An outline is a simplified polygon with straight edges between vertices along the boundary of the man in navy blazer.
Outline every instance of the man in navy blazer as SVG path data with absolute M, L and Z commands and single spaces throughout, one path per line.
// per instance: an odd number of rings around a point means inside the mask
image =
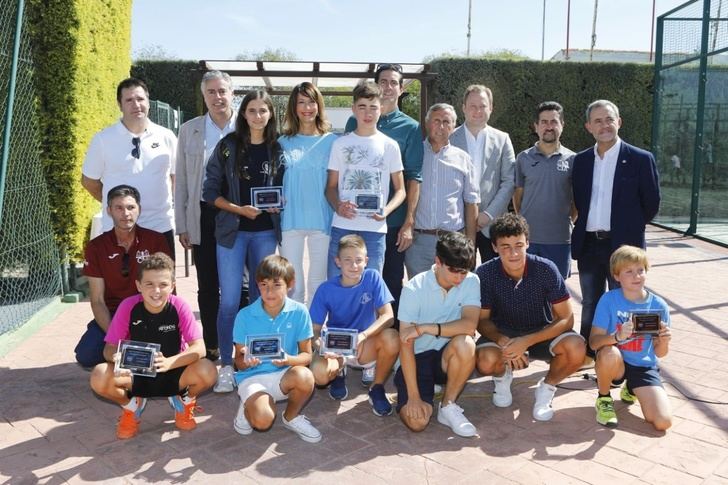
M 609 271 L 609 258 L 615 249 L 626 244 L 645 248 L 645 226 L 658 212 L 660 200 L 658 174 L 654 156 L 648 152 L 622 141 L 617 134 L 622 124 L 617 105 L 607 100 L 596 100 L 587 107 L 585 127 L 595 138 L 597 144 L 575 155 L 572 177 L 574 200 L 578 215 L 572 235 L 572 257 L 577 260 L 582 297 L 581 334 L 588 341 L 596 306 L 607 284 L 611 290 L 618 285 Z

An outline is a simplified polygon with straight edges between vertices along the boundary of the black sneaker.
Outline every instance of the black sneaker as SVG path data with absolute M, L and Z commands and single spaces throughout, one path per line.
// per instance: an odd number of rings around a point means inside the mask
M 348 390 L 346 386 L 346 366 L 331 382 L 329 389 L 329 394 L 332 399 L 337 400 L 344 400 L 348 395 Z
M 371 404 L 373 413 L 378 416 L 387 416 L 391 414 L 393 410 L 391 405 L 386 396 L 384 388 L 382 384 L 376 384 L 368 391 L 369 399 L 369 403 Z

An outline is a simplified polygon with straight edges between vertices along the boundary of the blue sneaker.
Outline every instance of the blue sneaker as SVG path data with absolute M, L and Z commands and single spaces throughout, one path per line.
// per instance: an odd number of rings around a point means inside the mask
M 347 398 L 348 394 L 348 390 L 346 386 L 346 366 L 331 382 L 329 389 L 329 394 L 332 399 L 337 400 L 343 400 Z
M 378 416 L 387 416 L 391 414 L 393 410 L 391 405 L 386 396 L 384 388 L 382 384 L 376 384 L 368 391 L 369 399 L 369 403 L 371 404 L 373 413 Z

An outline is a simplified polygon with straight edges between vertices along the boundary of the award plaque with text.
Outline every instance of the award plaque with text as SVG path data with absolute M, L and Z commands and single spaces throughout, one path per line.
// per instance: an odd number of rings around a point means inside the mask
M 260 359 L 262 361 L 267 361 L 285 358 L 284 343 L 284 334 L 271 334 L 269 335 L 250 335 L 246 337 L 247 357 Z
M 661 317 L 659 313 L 648 311 L 639 312 L 634 310 L 631 315 L 633 326 L 633 332 L 636 334 L 643 334 L 655 335 L 659 334 Z
M 358 331 L 355 329 L 331 328 L 323 327 L 321 337 L 321 354 L 329 353 L 333 353 L 344 356 L 356 356 Z
M 374 193 L 360 193 L 355 196 L 355 203 L 357 207 L 357 212 L 363 214 L 372 214 L 381 212 L 381 198 L 380 194 Z
M 283 209 L 283 203 L 282 186 L 271 186 L 269 187 L 257 187 L 251 188 L 251 205 L 259 209 Z
M 122 369 L 130 371 L 135 376 L 155 377 L 157 373 L 154 363 L 155 357 L 160 350 L 160 344 L 128 340 L 121 340 L 118 345 L 117 352 L 121 355 L 115 364 L 115 372 L 118 373 Z

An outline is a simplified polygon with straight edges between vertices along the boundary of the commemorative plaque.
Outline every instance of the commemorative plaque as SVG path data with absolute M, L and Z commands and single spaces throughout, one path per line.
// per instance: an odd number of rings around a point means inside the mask
M 251 205 L 259 209 L 279 209 L 283 208 L 282 186 L 272 186 L 268 187 L 257 187 L 251 188 Z
M 157 373 L 154 363 L 156 353 L 160 351 L 160 344 L 128 340 L 121 340 L 118 345 L 117 351 L 120 355 L 120 359 L 115 362 L 115 372 L 118 373 L 121 369 L 128 370 L 135 376 L 155 377 Z
M 269 335 L 250 335 L 246 337 L 247 356 L 252 358 L 254 357 L 263 361 L 267 361 L 285 358 L 285 353 L 283 345 L 284 341 L 284 334 L 271 334 Z
M 344 356 L 351 356 L 356 355 L 358 331 L 355 329 L 333 328 L 328 328 L 324 327 L 322 334 L 321 354 L 332 353 Z

